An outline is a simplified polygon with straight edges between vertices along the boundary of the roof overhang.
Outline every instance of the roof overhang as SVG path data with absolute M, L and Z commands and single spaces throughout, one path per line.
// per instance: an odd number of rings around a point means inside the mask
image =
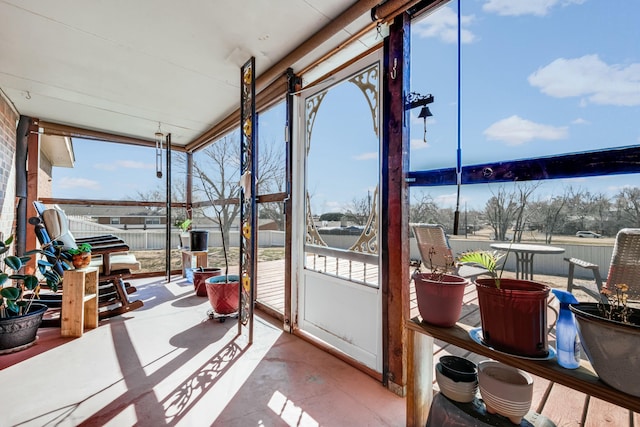
M 75 159 L 71 138 L 67 137 L 47 135 L 42 135 L 41 133 L 40 140 L 41 153 L 51 162 L 52 166 L 63 167 L 74 167 Z

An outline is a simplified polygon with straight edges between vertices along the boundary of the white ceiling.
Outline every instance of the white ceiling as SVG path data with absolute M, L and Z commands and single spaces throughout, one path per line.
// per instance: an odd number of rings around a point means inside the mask
M 0 87 L 21 114 L 47 121 L 116 134 L 152 140 L 160 122 L 163 133 L 171 132 L 173 144 L 186 145 L 236 109 L 239 104 L 239 67 L 255 55 L 257 76 L 264 72 L 357 1 L 353 0 L 124 0 L 96 1 L 68 0 L 0 0 Z M 305 58 L 292 65 L 294 71 L 302 69 L 371 22 L 369 13 L 365 13 Z M 348 50 L 351 55 L 361 52 L 380 40 L 369 34 Z M 318 75 L 325 71 L 316 69 L 314 73 Z M 337 65 L 335 59 L 329 65 Z

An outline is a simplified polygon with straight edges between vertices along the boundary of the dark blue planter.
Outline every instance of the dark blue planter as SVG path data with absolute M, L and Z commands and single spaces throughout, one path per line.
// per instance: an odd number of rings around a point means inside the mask
M 0 353 L 8 353 L 20 350 L 35 342 L 37 331 L 42 321 L 43 316 L 47 309 L 47 306 L 41 304 L 33 303 L 30 308 L 30 312 L 24 315 L 0 319 Z

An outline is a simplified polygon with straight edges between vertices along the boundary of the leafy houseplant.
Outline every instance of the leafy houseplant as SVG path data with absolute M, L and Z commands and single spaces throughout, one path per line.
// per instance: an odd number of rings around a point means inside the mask
M 68 252 L 72 257 L 72 262 L 75 268 L 79 269 L 84 268 L 90 265 L 91 259 L 91 245 L 88 243 L 81 243 L 75 248 L 69 249 Z
M 467 262 L 479 264 L 487 269 L 491 278 L 476 279 L 476 286 L 482 326 L 482 339 L 485 344 L 497 350 L 516 355 L 537 358 L 544 358 L 548 356 L 547 301 L 550 288 L 543 284 L 532 281 L 507 278 L 502 278 L 504 263 L 497 273 L 499 262 L 504 255 L 491 251 L 478 250 L 462 253 L 458 258 L 458 262 Z
M 432 246 L 429 250 L 430 272 L 422 273 L 418 270 L 412 275 L 416 292 L 418 308 L 423 321 L 437 326 L 448 327 L 455 325 L 461 313 L 465 287 L 470 282 L 466 279 L 452 274 L 454 270 L 453 258 L 445 257 L 447 263 L 443 266 L 434 265 L 433 259 L 436 254 L 436 249 Z
M 181 230 L 183 232 L 188 232 L 191 226 L 192 222 L 192 220 L 188 218 L 178 224 L 178 226 Z
M 192 224 L 192 219 L 187 218 L 183 221 L 177 224 L 181 231 L 180 237 L 181 241 L 181 249 L 188 249 L 190 245 L 190 236 L 189 232 L 191 228 Z
M 47 309 L 45 305 L 34 303 L 32 299 L 24 299 L 25 291 L 33 291 L 37 296 L 40 286 L 40 282 L 37 276 L 32 274 L 23 274 L 22 271 L 30 257 L 5 256 L 14 238 L 11 237 L 5 241 L 0 243 L 0 255 L 4 256 L 3 262 L 5 266 L 14 272 L 0 271 L 0 354 L 21 350 L 35 342 L 37 330 L 41 323 L 43 315 Z M 61 279 L 57 273 L 51 269 L 52 264 L 42 260 L 38 260 L 38 270 L 46 279 L 51 288 L 56 289 Z M 41 253 L 41 250 L 35 250 L 26 254 Z
M 608 302 L 570 304 L 570 309 L 574 314 L 577 322 L 578 330 L 583 348 L 595 371 L 602 381 L 614 388 L 640 398 L 640 354 L 638 350 L 640 346 L 640 309 L 628 307 L 628 284 L 615 284 L 601 290 Z

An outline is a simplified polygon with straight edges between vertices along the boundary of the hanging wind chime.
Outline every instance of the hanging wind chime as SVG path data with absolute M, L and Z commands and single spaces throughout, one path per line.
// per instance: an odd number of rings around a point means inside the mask
M 160 179 L 163 177 L 162 166 L 162 160 L 163 140 L 164 134 L 161 132 L 160 123 L 158 125 L 158 129 L 155 134 L 155 139 L 156 151 L 155 155 L 156 159 L 156 177 Z

